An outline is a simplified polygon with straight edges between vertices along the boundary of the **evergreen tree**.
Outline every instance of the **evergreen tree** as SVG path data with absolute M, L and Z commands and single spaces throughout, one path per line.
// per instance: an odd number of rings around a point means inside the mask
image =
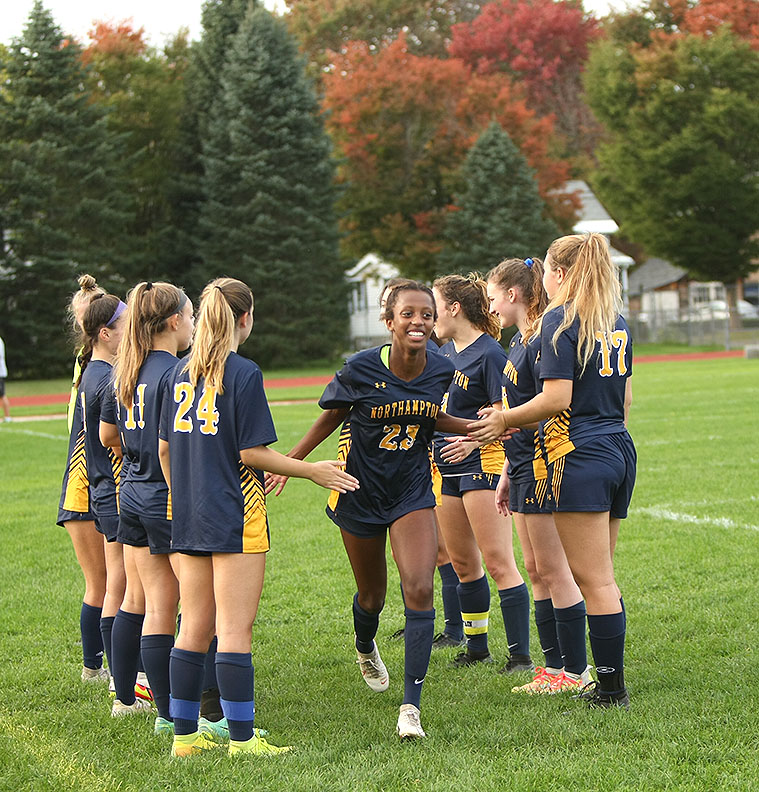
M 541 198 L 532 172 L 523 156 L 503 129 L 492 122 L 470 150 L 462 167 L 461 183 L 465 185 L 464 192 L 456 198 L 457 210 L 448 215 L 445 232 L 447 243 L 441 257 L 442 271 L 466 272 L 472 270 L 486 271 L 507 257 L 543 256 L 549 244 L 560 233 L 554 222 L 545 218 L 545 206 Z
M 169 191 L 173 232 L 166 244 L 166 263 L 172 279 L 177 283 L 184 285 L 193 296 L 197 295 L 208 280 L 218 274 L 207 270 L 199 253 L 200 236 L 199 218 L 204 198 L 203 185 L 202 141 L 208 136 L 208 119 L 211 108 L 220 91 L 220 77 L 227 59 L 232 40 L 249 7 L 256 4 L 256 0 L 207 0 L 203 6 L 201 19 L 203 31 L 201 40 L 192 45 L 185 77 L 184 105 L 181 114 L 178 138 L 174 148 L 174 175 Z
M 62 332 L 67 294 L 75 289 L 74 275 L 86 270 L 96 275 L 105 285 L 118 285 L 129 268 L 130 246 L 125 232 L 130 220 L 130 200 L 122 180 L 121 139 L 109 131 L 104 109 L 89 100 L 79 46 L 65 39 L 50 14 L 37 0 L 21 37 L 11 43 L 4 66 L 6 78 L 0 90 L 0 217 L 4 242 L 0 255 L 0 314 L 10 365 L 16 375 L 62 372 L 70 366 L 71 351 Z
M 201 211 L 202 253 L 207 270 L 239 277 L 252 287 L 256 300 L 256 325 L 250 354 L 264 365 L 280 365 L 329 356 L 339 351 L 344 341 L 347 308 L 334 209 L 334 167 L 315 96 L 294 43 L 283 22 L 262 8 L 250 7 L 234 38 L 221 79 L 221 92 L 213 107 L 203 151 L 205 201 Z

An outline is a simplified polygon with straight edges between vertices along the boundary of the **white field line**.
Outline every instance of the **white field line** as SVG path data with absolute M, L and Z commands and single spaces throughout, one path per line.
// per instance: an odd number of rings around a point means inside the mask
M 722 518 L 702 517 L 686 513 L 673 511 L 669 509 L 658 507 L 644 507 L 636 510 L 656 518 L 680 523 L 704 525 L 712 525 L 729 529 L 735 529 L 737 528 L 759 532 L 759 526 L 755 525 L 737 522 L 729 518 Z
M 29 436 L 44 438 L 46 439 L 61 440 L 67 441 L 69 439 L 68 435 L 59 435 L 40 432 L 32 431 L 34 430 L 19 429 L 13 428 L 15 429 L 3 430 L 16 434 L 21 434 Z

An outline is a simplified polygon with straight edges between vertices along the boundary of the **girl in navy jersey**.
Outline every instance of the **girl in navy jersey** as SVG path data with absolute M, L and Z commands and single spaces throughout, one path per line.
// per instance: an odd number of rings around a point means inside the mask
M 332 492 L 326 512 L 340 530 L 358 588 L 352 604 L 357 660 L 364 680 L 373 691 L 386 691 L 390 680 L 375 641 L 387 586 L 385 546 L 388 532 L 404 592 L 406 621 L 404 630 L 405 652 L 404 696 L 396 728 L 401 739 L 424 737 L 419 710 L 422 686 L 428 667 L 434 631 L 433 580 L 438 548 L 428 446 L 436 427 L 442 431 L 460 431 L 467 423 L 445 415 L 439 406 L 454 374 L 454 366 L 441 355 L 426 353 L 435 318 L 434 298 L 430 289 L 417 281 L 398 284 L 388 296 L 384 317 L 393 343 L 354 354 L 325 389 L 319 403 L 323 410 L 333 411 L 344 423 L 339 442 L 339 458 L 346 460 L 346 470 L 362 480 L 362 489 L 346 493 Z M 325 438 L 322 418 L 318 420 L 289 454 L 302 459 Z
M 141 653 L 158 711 L 155 733 L 172 732 L 169 710 L 169 654 L 174 641 L 179 591 L 170 556 L 171 532 L 171 508 L 167 485 L 162 473 L 158 456 L 158 428 L 166 383 L 177 363 L 177 352 L 190 346 L 194 321 L 192 305 L 184 293 L 172 284 L 143 282 L 134 287 L 129 294 L 125 328 L 115 366 L 116 391 L 101 411 L 100 438 L 105 446 L 121 445 L 126 463 L 119 490 L 119 521 L 118 540 L 123 543 L 127 576 L 134 585 L 141 586 L 145 595 L 145 616 L 120 609 L 116 618 L 114 635 L 127 646 L 126 655 L 133 659 L 133 664 L 119 668 L 118 698 L 133 685 L 137 670 L 137 652 Z M 133 704 L 133 697 L 129 696 L 122 704 Z
M 621 293 L 617 269 L 611 260 L 605 238 L 598 233 L 557 238 L 547 252 L 544 286 L 551 302 L 536 328 L 541 340 L 540 376 L 544 389 L 523 405 L 503 412 L 487 408 L 479 422 L 470 425 L 470 435 L 481 441 L 491 441 L 509 427 L 541 422 L 547 455 L 555 523 L 571 569 L 586 602 L 591 643 L 598 679 L 580 695 L 592 707 L 630 706 L 624 681 L 623 664 L 626 618 L 613 570 L 613 555 L 621 519 L 626 516 L 634 484 L 636 464 L 635 448 L 625 426 L 631 397 L 632 345 L 627 325 L 621 314 Z
M 525 429 L 505 442 L 507 459 L 496 493 L 496 507 L 501 514 L 513 516 L 533 590 L 536 626 L 545 658 L 545 665 L 537 668 L 533 680 L 512 690 L 533 694 L 556 693 L 566 690 L 576 690 L 591 681 L 586 656 L 585 605 L 569 568 L 552 516 L 552 503 L 547 491 L 547 474 L 544 455 L 537 433 Z M 548 304 L 542 283 L 543 263 L 537 259 L 506 259 L 487 275 L 487 289 L 491 311 L 498 316 L 503 327 L 517 326 L 518 330 L 510 342 L 508 359 L 503 378 L 505 408 L 514 408 L 532 399 L 541 388 L 537 372 L 541 338 L 534 333 L 533 326 Z
M 106 571 L 103 535 L 97 531 L 90 508 L 89 487 L 84 441 L 84 426 L 82 408 L 77 394 L 81 371 L 79 359 L 82 350 L 82 320 L 84 312 L 93 296 L 105 293 L 91 275 L 82 275 L 78 281 L 80 288 L 71 298 L 69 308 L 72 324 L 78 340 L 70 400 L 67 412 L 68 429 L 70 434 L 67 462 L 63 480 L 57 523 L 67 529 L 85 581 L 85 588 L 80 615 L 80 627 L 83 656 L 82 681 L 108 683 L 109 675 L 103 664 L 103 638 L 101 632 L 102 609 L 106 590 Z
M 290 749 L 271 745 L 254 731 L 254 690 L 251 657 L 251 631 L 262 589 L 269 534 L 264 495 L 263 469 L 279 474 L 308 478 L 320 485 L 343 492 L 357 488 L 357 479 L 341 470 L 338 462 L 307 463 L 286 457 L 266 447 L 277 439 L 264 392 L 261 371 L 255 363 L 236 354 L 250 333 L 253 325 L 253 296 L 248 286 L 237 280 L 222 277 L 208 284 L 202 293 L 193 348 L 187 359 L 179 363 L 171 374 L 161 416 L 159 455 L 172 498 L 172 550 L 182 553 L 179 568 L 182 623 L 170 661 L 170 709 L 175 732 L 172 754 L 186 757 L 218 745 L 203 732 L 197 731 L 205 656 L 215 631 L 218 636 L 216 668 L 222 704 L 229 728 L 229 754 L 276 754 Z
M 497 583 L 509 651 L 503 674 L 533 669 L 529 649 L 529 592 L 516 565 L 513 552 L 511 523 L 493 507 L 493 492 L 498 484 L 505 458 L 503 443 L 497 440 L 467 453 L 466 444 L 446 445 L 443 435 L 437 435 L 435 443 L 435 460 L 443 476 L 442 507 L 438 510 L 439 521 L 452 562 L 460 581 L 458 593 L 468 647 L 456 657 L 451 665 L 457 667 L 494 662 L 488 647 L 488 620 L 490 604 L 490 589 L 482 561 Z M 502 375 L 506 362 L 506 353 L 499 343 L 500 323 L 489 311 L 485 283 L 475 272 L 468 276 L 450 275 L 437 279 L 433 285 L 438 314 L 436 329 L 438 336 L 450 339 L 438 352 L 454 364 L 456 371 L 444 398 L 443 409 L 451 415 L 473 420 L 482 407 L 502 408 Z
M 106 294 L 94 296 L 83 316 L 82 323 L 85 339 L 79 397 L 83 412 L 85 447 L 92 510 L 97 528 L 106 538 L 107 591 L 103 608 L 103 621 L 107 625 L 103 632 L 103 641 L 116 687 L 116 698 L 112 706 L 112 715 L 123 715 L 147 710 L 151 707 L 146 701 L 135 699 L 134 680 L 120 684 L 119 668 L 125 663 L 127 668 L 138 661 L 138 651 L 124 652 L 117 647 L 114 651 L 113 630 L 116 616 L 121 612 L 139 614 L 144 612 L 144 597 L 138 580 L 127 586 L 124 564 L 123 546 L 117 539 L 119 521 L 118 508 L 118 490 L 122 466 L 121 447 L 119 442 L 110 447 L 103 447 L 99 436 L 100 416 L 104 406 L 112 399 L 113 387 L 112 365 L 123 331 L 126 305 L 114 295 Z

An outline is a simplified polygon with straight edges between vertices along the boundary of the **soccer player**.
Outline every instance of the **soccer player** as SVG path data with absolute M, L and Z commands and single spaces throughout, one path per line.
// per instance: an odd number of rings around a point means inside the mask
M 326 512 L 339 528 L 358 588 L 352 604 L 357 659 L 364 681 L 373 691 L 387 691 L 390 681 L 375 640 L 387 586 L 385 546 L 388 533 L 405 596 L 405 651 L 404 696 L 397 723 L 397 732 L 402 739 L 424 737 L 419 708 L 423 682 L 427 672 L 434 633 L 433 580 L 438 548 L 428 446 L 436 427 L 442 431 L 459 431 L 467 422 L 444 415 L 440 406 L 455 369 L 446 358 L 426 351 L 435 322 L 435 303 L 431 290 L 418 281 L 398 284 L 388 296 L 384 317 L 393 342 L 354 354 L 326 388 L 319 402 L 322 409 L 333 411 L 344 423 L 339 442 L 339 457 L 346 461 L 346 472 L 354 473 L 363 484 L 360 489 L 346 493 L 332 492 Z M 304 459 L 325 437 L 322 419 L 318 420 L 289 454 Z
M 558 238 L 549 246 L 543 282 L 550 301 L 536 328 L 541 340 L 540 376 L 543 390 L 524 404 L 504 411 L 486 408 L 480 421 L 470 424 L 470 436 L 484 443 L 495 439 L 507 428 L 541 422 L 546 448 L 555 523 L 572 572 L 586 603 L 590 641 L 598 678 L 580 696 L 592 707 L 630 707 L 624 680 L 623 661 L 626 626 L 626 615 L 614 575 L 613 556 L 621 520 L 626 516 L 635 480 L 636 452 L 625 425 L 631 399 L 632 345 L 628 327 L 621 313 L 621 290 L 617 271 L 603 236 L 592 233 Z
M 159 456 L 172 497 L 172 550 L 180 552 L 179 576 L 182 617 L 180 631 L 170 659 L 170 713 L 174 723 L 173 755 L 185 757 L 219 746 L 198 725 L 205 656 L 214 633 L 218 635 L 216 670 L 223 708 L 229 728 L 229 754 L 273 755 L 290 749 L 270 745 L 254 728 L 254 689 L 251 656 L 251 632 L 262 589 L 269 533 L 264 494 L 263 469 L 279 474 L 307 478 L 324 487 L 343 492 L 359 487 L 356 479 L 343 471 L 339 462 L 306 463 L 286 457 L 266 447 L 277 440 L 258 365 L 236 354 L 239 346 L 249 337 L 253 324 L 253 296 L 248 286 L 237 280 L 222 277 L 209 283 L 202 292 L 192 353 L 171 372 L 161 414 Z
M 441 450 L 448 447 L 451 453 L 466 444 L 447 446 L 442 435 L 438 434 L 435 443 L 435 460 L 442 474 L 442 506 L 438 509 L 439 521 L 452 562 L 460 581 L 458 595 L 468 646 L 450 663 L 453 668 L 493 662 L 488 646 L 488 623 L 490 603 L 490 589 L 483 562 L 497 584 L 509 651 L 502 673 L 533 670 L 529 647 L 530 596 L 514 559 L 511 523 L 494 509 L 493 492 L 498 484 L 505 458 L 503 444 L 499 439 L 469 452 L 460 462 L 442 455 Z M 473 420 L 481 407 L 492 406 L 500 411 L 502 404 L 502 376 L 507 354 L 497 340 L 501 332 L 500 322 L 489 311 L 485 282 L 474 272 L 468 276 L 450 275 L 437 279 L 432 286 L 437 308 L 436 330 L 439 336 L 450 339 L 438 352 L 454 364 L 456 371 L 444 398 L 443 409 L 450 415 Z
M 103 407 L 100 418 L 100 440 L 107 447 L 121 445 L 126 463 L 119 490 L 119 516 L 118 539 L 124 546 L 127 576 L 136 575 L 145 595 L 145 615 L 120 610 L 116 617 L 114 634 L 125 646 L 124 655 L 134 662 L 119 667 L 119 675 L 124 677 L 116 689 L 125 690 L 134 685 L 137 671 L 137 653 L 141 653 L 158 713 L 154 729 L 157 734 L 174 732 L 169 713 L 169 654 L 174 642 L 179 592 L 177 578 L 172 567 L 171 544 L 171 508 L 169 495 L 158 457 L 158 428 L 166 383 L 178 361 L 176 353 L 190 347 L 194 323 L 193 306 L 183 291 L 168 283 L 141 282 L 129 293 L 125 328 L 119 347 L 114 371 L 116 391 Z M 203 721 L 202 726 L 213 731 L 213 724 Z M 133 699 L 130 695 L 123 705 L 133 704 Z
M 136 675 L 139 651 L 125 644 L 123 648 L 114 628 L 119 613 L 144 614 L 144 595 L 137 574 L 126 575 L 123 546 L 117 539 L 119 520 L 117 495 L 122 466 L 122 455 L 120 443 L 106 449 L 100 441 L 100 416 L 104 406 L 113 396 L 113 363 L 124 328 L 126 305 L 116 296 L 109 294 L 94 295 L 83 314 L 82 323 L 85 340 L 81 361 L 82 370 L 79 392 L 84 424 L 84 443 L 92 511 L 97 529 L 106 538 L 106 592 L 101 623 L 104 645 L 114 682 L 116 695 L 111 711 L 114 716 L 136 713 L 151 709 L 147 701 L 135 698 L 135 678 L 130 678 L 128 670 L 134 665 Z
M 438 553 L 436 565 L 441 581 L 441 596 L 444 614 L 444 630 L 433 637 L 432 649 L 442 649 L 461 646 L 464 641 L 463 634 L 463 623 L 459 605 L 457 588 L 460 583 L 446 548 L 442 532 L 438 526 Z M 432 472 L 433 490 L 438 508 L 442 503 L 442 478 L 430 447 L 430 461 Z M 380 320 L 384 316 L 388 296 L 395 287 L 410 280 L 401 276 L 388 280 L 380 296 Z M 434 331 L 427 345 L 428 353 L 437 353 L 442 342 L 438 339 Z M 405 634 L 402 627 L 390 636 L 392 640 L 402 640 Z
M 496 493 L 496 507 L 501 514 L 513 516 L 532 586 L 535 609 L 535 620 L 544 657 L 544 666 L 537 667 L 533 680 L 511 690 L 533 694 L 551 694 L 580 688 L 591 681 L 586 653 L 585 606 L 579 589 L 573 578 L 553 520 L 551 500 L 547 496 L 547 475 L 543 450 L 538 434 L 525 429 L 505 442 L 507 459 Z M 543 268 L 540 259 L 513 259 L 504 260 L 487 275 L 487 290 L 491 309 L 504 328 L 516 325 L 517 333 L 510 341 L 508 358 L 503 377 L 505 406 L 513 408 L 532 399 L 540 388 L 537 371 L 541 339 L 534 333 L 533 326 L 545 309 L 548 301 L 542 284 Z
M 80 288 L 71 298 L 69 306 L 73 329 L 78 339 L 68 414 L 69 444 L 57 519 L 57 524 L 65 528 L 70 536 L 77 560 L 84 576 L 85 588 L 80 614 L 80 627 L 83 657 L 82 681 L 109 683 L 109 673 L 103 666 L 104 649 L 101 628 L 102 611 L 106 588 L 106 571 L 103 535 L 97 531 L 90 507 L 89 485 L 84 447 L 84 427 L 82 406 L 77 394 L 81 371 L 80 358 L 83 342 L 82 316 L 93 295 L 105 293 L 91 275 L 82 275 L 78 281 Z
M 5 392 L 5 379 L 7 378 L 8 374 L 5 358 L 5 346 L 2 338 L 0 338 L 0 402 L 2 405 L 4 413 L 4 422 L 11 422 L 10 409 L 10 404 Z

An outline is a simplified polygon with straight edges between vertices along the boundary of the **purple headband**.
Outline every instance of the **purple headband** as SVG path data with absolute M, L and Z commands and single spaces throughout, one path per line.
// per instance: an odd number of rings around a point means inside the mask
M 126 310 L 127 306 L 123 301 L 119 300 L 119 304 L 116 308 L 114 313 L 110 320 L 104 325 L 109 328 L 119 317 L 122 313 Z

